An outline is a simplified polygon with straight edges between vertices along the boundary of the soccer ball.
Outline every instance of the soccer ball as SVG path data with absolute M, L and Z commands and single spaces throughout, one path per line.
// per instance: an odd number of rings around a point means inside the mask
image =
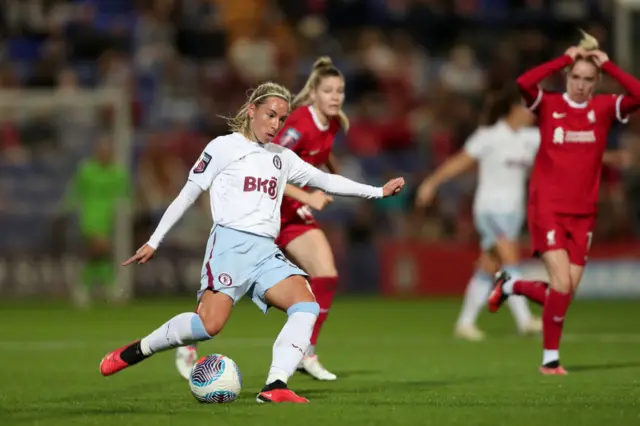
M 231 359 L 225 356 L 218 354 L 214 354 L 203 357 L 196 362 L 191 372 L 189 380 L 189 386 L 192 393 L 195 398 L 202 403 L 226 403 L 234 401 L 239 395 L 242 387 L 242 376 L 240 371 L 235 362 Z

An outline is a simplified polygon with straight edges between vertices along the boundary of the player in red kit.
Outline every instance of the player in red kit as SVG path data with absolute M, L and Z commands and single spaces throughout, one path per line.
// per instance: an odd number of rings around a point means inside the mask
M 327 238 L 314 219 L 312 210 L 322 210 L 332 199 L 321 191 L 308 191 L 288 184 L 281 210 L 281 231 L 275 243 L 310 276 L 310 285 L 320 307 L 320 313 L 315 325 L 311 339 L 311 344 L 299 368 L 319 380 L 335 380 L 337 376 L 324 368 L 319 362 L 315 352 L 318 336 L 330 310 L 335 293 L 338 280 L 333 254 Z M 339 130 L 348 130 L 349 122 L 342 110 L 345 94 L 345 82 L 342 74 L 327 57 L 321 57 L 315 62 L 313 69 L 304 87 L 294 100 L 292 107 L 293 111 L 276 137 L 274 143 L 286 146 L 308 163 L 320 168 L 326 166 L 331 173 L 336 173 L 336 166 L 331 153 L 334 140 Z
M 569 48 L 563 56 L 541 65 L 523 74 L 516 81 L 529 107 L 538 114 L 541 143 L 533 168 L 529 189 L 528 212 L 529 229 L 533 253 L 541 257 L 549 276 L 550 283 L 512 279 L 505 271 L 496 276 L 496 284 L 489 300 L 489 310 L 495 313 L 510 294 L 522 295 L 543 306 L 543 359 L 540 373 L 547 375 L 564 375 L 568 372 L 560 365 L 559 346 L 565 315 L 581 279 L 591 243 L 596 214 L 601 171 L 608 132 L 615 121 L 626 123 L 628 115 L 640 107 L 640 82 L 611 62 L 606 54 L 598 49 L 597 40 L 585 33 L 583 39 L 578 46 Z M 538 86 L 547 77 L 561 70 L 567 70 L 566 93 L 547 92 Z M 619 83 L 627 91 L 625 95 L 593 94 L 603 71 Z

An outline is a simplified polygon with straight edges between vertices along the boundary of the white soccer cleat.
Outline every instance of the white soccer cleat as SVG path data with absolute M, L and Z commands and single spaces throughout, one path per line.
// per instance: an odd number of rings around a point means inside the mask
M 317 380 L 328 381 L 332 381 L 337 379 L 337 376 L 325 369 L 319 361 L 316 355 L 310 356 L 305 356 L 301 363 L 301 368 Z
M 521 334 L 526 335 L 533 335 L 541 333 L 543 328 L 542 319 L 538 317 L 534 317 L 523 325 L 520 330 L 519 330 Z
M 461 325 L 456 327 L 455 332 L 456 337 L 464 340 L 477 342 L 485 339 L 485 334 L 473 324 L 467 325 Z
M 179 373 L 185 380 L 189 380 L 191 372 L 196 362 L 197 358 L 197 352 L 195 346 L 185 346 L 177 348 L 176 353 L 175 364 L 177 369 Z

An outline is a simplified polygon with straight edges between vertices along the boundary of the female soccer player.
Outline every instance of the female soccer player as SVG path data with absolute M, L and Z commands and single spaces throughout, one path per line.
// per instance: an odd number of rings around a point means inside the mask
M 519 280 L 505 271 L 496 276 L 496 284 L 489 299 L 489 311 L 496 312 L 506 298 L 512 294 L 523 295 L 533 301 L 543 305 L 543 358 L 540 373 L 547 375 L 564 375 L 568 372 L 560 365 L 559 346 L 565 316 L 573 296 L 579 285 L 591 243 L 596 214 L 601 170 L 608 132 L 614 120 L 624 123 L 628 120 L 628 115 L 640 107 L 640 81 L 623 71 L 610 61 L 607 54 L 598 49 L 597 40 L 585 33 L 583 39 L 578 46 L 569 48 L 563 56 L 541 65 L 520 76 L 516 81 L 531 110 L 538 114 L 541 143 L 534 165 L 529 189 L 528 218 L 533 253 L 541 257 L 549 276 L 550 283 Z M 602 71 L 610 75 L 627 91 L 627 95 L 593 95 Z M 538 84 L 545 78 L 562 69 L 566 69 L 566 92 L 562 94 L 543 90 Z
M 477 262 L 477 268 L 467 287 L 461 312 L 457 321 L 455 333 L 458 337 L 473 341 L 484 340 L 484 333 L 476 327 L 476 320 L 490 293 L 494 275 L 501 266 L 513 276 L 520 276 L 518 239 L 525 218 L 525 189 L 528 172 L 539 147 L 539 134 L 533 125 L 533 114 L 522 105 L 520 94 L 516 87 L 504 90 L 488 100 L 485 112 L 485 120 L 489 126 L 480 128 L 469 138 L 461 152 L 449 159 L 424 180 L 418 191 L 416 204 L 421 208 L 432 202 L 440 185 L 479 164 L 479 177 L 474 202 L 474 221 L 481 238 L 482 253 Z M 509 305 L 520 333 L 540 332 L 541 321 L 533 317 L 523 297 L 509 299 Z
M 312 333 L 311 342 L 300 367 L 317 380 L 336 380 L 336 375 L 326 370 L 320 363 L 315 353 L 315 349 L 320 331 L 327 318 L 335 295 L 338 279 L 332 251 L 327 238 L 314 219 L 311 209 L 322 210 L 332 199 L 321 191 L 308 192 L 292 185 L 288 185 L 282 205 L 280 234 L 275 243 L 306 272 L 310 275 L 310 285 L 320 307 L 320 312 Z M 334 140 L 340 128 L 347 132 L 350 124 L 342 109 L 345 97 L 345 78 L 328 57 L 321 57 L 315 62 L 311 74 L 302 90 L 293 101 L 294 110 L 273 142 L 291 149 L 309 164 L 319 168 L 325 166 L 332 173 L 337 173 L 337 166 L 331 153 Z
M 309 402 L 288 389 L 287 382 L 301 361 L 310 342 L 312 330 L 320 309 L 305 278 L 306 274 L 286 259 L 274 242 L 279 232 L 281 203 L 287 181 L 302 186 L 308 185 L 322 189 L 329 193 L 367 198 L 380 198 L 396 194 L 405 185 L 402 178 L 393 179 L 381 188 L 360 184 L 340 176 L 325 173 L 307 164 L 291 151 L 272 142 L 290 110 L 290 93 L 283 87 L 273 83 L 264 83 L 257 88 L 230 123 L 231 134 L 217 138 L 210 142 L 191 171 L 186 185 L 168 208 L 148 242 L 123 264 L 145 263 L 151 259 L 166 234 L 203 191 L 209 190 L 214 223 L 203 262 L 201 288 L 197 294 L 198 306 L 197 313 L 188 312 L 177 315 L 145 337 L 106 355 L 99 366 L 103 376 L 112 375 L 161 351 L 191 343 L 210 339 L 222 330 L 236 302 L 249 292 L 253 301 L 265 312 L 271 305 L 287 313 L 288 319 L 274 344 L 272 362 L 265 386 L 256 398 L 258 402 L 284 402 L 305 403 Z
M 320 363 L 314 352 L 319 333 L 328 315 L 335 293 L 338 279 L 332 251 L 327 238 L 314 219 L 312 209 L 321 210 L 332 201 L 331 197 L 319 190 L 309 191 L 288 184 L 282 204 L 280 233 L 276 240 L 278 247 L 310 276 L 310 284 L 320 310 L 311 338 L 311 343 L 299 367 L 318 380 L 336 380 L 336 375 L 326 370 Z M 338 173 L 331 152 L 334 139 L 340 129 L 348 130 L 349 122 L 342 110 L 344 100 L 345 84 L 343 76 L 328 57 L 321 57 L 314 64 L 311 74 L 302 90 L 295 98 L 292 105 L 294 109 L 273 142 L 291 149 L 306 162 L 318 168 L 326 166 L 331 173 Z M 194 346 L 178 348 L 176 354 L 176 366 L 180 374 L 187 380 L 197 356 Z

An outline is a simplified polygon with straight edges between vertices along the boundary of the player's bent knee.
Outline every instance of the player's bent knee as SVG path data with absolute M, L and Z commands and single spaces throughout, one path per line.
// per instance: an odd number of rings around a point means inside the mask
M 320 311 L 319 303 L 315 302 L 299 302 L 294 304 L 287 309 L 287 315 L 290 316 L 296 313 L 300 312 L 305 313 L 309 313 L 318 316 Z
M 572 289 L 572 284 L 570 276 L 559 275 L 552 277 L 551 282 L 551 287 L 556 291 L 561 293 L 566 294 L 570 293 Z
M 198 310 L 198 315 L 202 322 L 204 329 L 209 336 L 212 337 L 218 334 L 224 327 L 228 319 L 234 302 L 225 294 L 208 291 L 203 294 Z

